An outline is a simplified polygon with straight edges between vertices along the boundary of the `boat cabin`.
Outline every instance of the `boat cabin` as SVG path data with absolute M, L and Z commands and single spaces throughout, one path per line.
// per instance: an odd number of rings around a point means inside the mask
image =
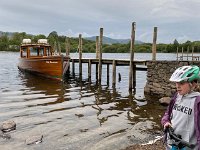
M 37 43 L 33 43 L 32 44 L 31 39 L 23 39 L 20 49 L 20 54 L 21 58 L 26 58 L 43 57 L 52 56 L 53 52 L 53 50 L 50 44 L 49 45 L 47 39 L 39 39 Z

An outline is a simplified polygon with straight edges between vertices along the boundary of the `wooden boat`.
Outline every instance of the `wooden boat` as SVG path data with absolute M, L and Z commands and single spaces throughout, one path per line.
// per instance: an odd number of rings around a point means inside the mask
M 60 53 L 61 54 L 55 54 L 50 44 L 48 44 L 47 39 L 39 39 L 37 43 L 33 43 L 32 44 L 31 39 L 23 39 L 23 41 L 20 47 L 20 56 L 18 66 L 19 69 L 25 71 L 30 72 L 34 74 L 62 81 L 66 73 L 69 69 L 70 63 L 70 58 L 69 56 L 65 56 Z

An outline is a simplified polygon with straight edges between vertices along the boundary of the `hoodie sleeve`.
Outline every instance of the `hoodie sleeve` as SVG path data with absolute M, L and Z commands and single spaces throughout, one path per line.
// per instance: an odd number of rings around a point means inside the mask
M 167 122 L 170 122 L 170 116 L 172 112 L 172 109 L 176 99 L 177 95 L 176 93 L 171 100 L 169 105 L 168 105 L 167 109 L 164 114 L 161 120 L 161 123 L 163 127 Z
M 196 100 L 195 101 L 195 105 L 194 109 L 195 115 L 194 120 L 195 124 L 195 128 L 197 140 L 197 142 L 199 146 L 198 150 L 200 150 L 200 96 L 197 96 Z
M 162 126 L 163 126 L 168 122 L 170 122 L 170 115 L 169 111 L 170 105 L 169 105 L 162 118 L 161 121 Z

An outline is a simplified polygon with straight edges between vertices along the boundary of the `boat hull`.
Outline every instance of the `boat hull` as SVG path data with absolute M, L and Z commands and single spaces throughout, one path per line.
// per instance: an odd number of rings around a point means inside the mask
M 25 71 L 30 72 L 37 75 L 43 76 L 45 77 L 54 79 L 62 81 L 63 79 L 64 74 L 68 71 L 69 67 L 69 58 L 65 56 L 50 56 L 46 57 L 39 57 L 31 58 L 33 57 L 27 58 L 19 58 L 19 62 L 18 67 L 19 69 Z

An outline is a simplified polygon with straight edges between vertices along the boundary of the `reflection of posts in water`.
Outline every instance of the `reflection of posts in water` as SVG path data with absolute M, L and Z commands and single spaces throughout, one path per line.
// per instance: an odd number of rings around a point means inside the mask
M 107 116 L 101 115 L 103 110 L 105 109 L 101 108 L 101 105 L 105 103 L 104 102 L 106 99 L 106 103 L 110 103 L 112 101 L 110 100 L 115 101 L 116 99 L 116 90 L 114 87 L 112 93 L 110 92 L 107 93 L 107 90 L 102 90 L 102 88 L 99 84 L 98 87 L 97 91 L 95 95 L 96 104 L 94 107 L 94 105 L 91 107 L 97 110 L 97 118 L 100 124 L 101 125 L 107 121 L 110 116 L 108 114 Z
M 82 81 L 82 75 L 80 75 L 79 78 L 79 83 L 82 89 L 83 84 Z
M 133 90 L 129 90 L 129 99 L 134 98 L 133 94 L 134 96 L 136 93 L 136 87 L 135 84 Z
M 129 91 L 129 98 L 128 96 L 129 100 L 129 107 L 132 108 L 127 111 L 127 119 L 133 124 L 135 124 L 137 122 L 138 118 L 134 116 L 136 115 L 131 115 L 134 114 L 135 111 L 137 111 L 136 107 L 137 108 L 136 102 L 134 100 L 135 98 L 133 94 L 131 94 L 133 93 Z
M 132 91 L 129 91 L 129 100 L 132 100 L 133 99 L 133 95 Z
M 100 86 L 98 86 L 96 98 L 96 103 L 97 105 L 101 104 L 100 97 L 100 96 L 102 92 L 102 87 Z
M 134 99 L 132 91 L 129 91 L 129 96 L 128 97 L 129 101 L 129 105 L 131 108 L 132 109 L 128 111 L 127 112 L 127 116 L 128 120 L 130 120 L 131 122 L 132 118 L 130 114 L 131 110 L 132 111 L 133 107 L 133 102 L 132 104 L 133 100 L 133 97 Z
M 97 114 L 97 118 L 99 121 L 101 126 L 102 122 L 101 119 L 98 118 L 98 117 L 101 113 L 103 109 L 98 105 L 101 105 L 102 103 L 100 97 L 102 91 L 101 86 L 98 86 L 97 93 L 95 96 L 96 104 L 97 107 L 91 106 L 95 109 L 98 110 Z
M 122 74 L 118 73 L 118 82 L 122 81 L 121 80 L 121 75 Z
M 117 88 L 113 87 L 112 98 L 113 101 L 117 100 L 116 99 L 117 91 L 116 93 L 116 89 Z

